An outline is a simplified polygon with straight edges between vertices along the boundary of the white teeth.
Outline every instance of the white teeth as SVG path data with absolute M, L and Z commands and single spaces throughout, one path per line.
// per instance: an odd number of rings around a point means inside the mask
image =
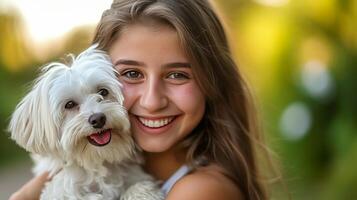
M 162 127 L 170 123 L 174 118 L 175 117 L 164 118 L 156 120 L 151 120 L 140 117 L 138 118 L 141 123 L 146 126 L 152 128 L 157 128 Z

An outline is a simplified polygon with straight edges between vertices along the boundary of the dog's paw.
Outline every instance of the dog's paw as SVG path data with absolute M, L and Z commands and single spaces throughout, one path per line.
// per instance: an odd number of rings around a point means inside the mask
M 141 181 L 131 186 L 121 195 L 120 200 L 164 200 L 164 195 L 157 184 L 151 181 Z

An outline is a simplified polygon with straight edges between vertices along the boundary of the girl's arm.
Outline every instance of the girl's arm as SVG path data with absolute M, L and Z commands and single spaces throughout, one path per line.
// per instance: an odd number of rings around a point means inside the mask
M 35 177 L 28 182 L 17 191 L 14 194 L 13 193 L 9 199 L 10 200 L 38 200 L 40 197 L 41 192 L 44 187 L 45 183 L 49 180 L 49 176 L 48 172 L 47 172 Z

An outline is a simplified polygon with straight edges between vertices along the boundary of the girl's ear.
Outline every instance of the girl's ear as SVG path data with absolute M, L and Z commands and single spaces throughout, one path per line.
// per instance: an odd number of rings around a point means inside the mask
M 36 83 L 32 90 L 27 94 L 17 106 L 11 118 L 10 124 L 8 129 L 11 133 L 11 138 L 17 142 L 20 146 L 24 148 L 28 151 L 33 153 L 44 154 L 51 152 L 58 147 L 58 129 L 54 122 L 53 116 L 51 113 L 49 102 L 49 84 L 46 78 L 47 72 L 39 78 Z

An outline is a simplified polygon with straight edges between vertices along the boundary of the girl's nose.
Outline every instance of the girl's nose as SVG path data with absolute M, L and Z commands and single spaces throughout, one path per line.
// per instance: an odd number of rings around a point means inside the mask
M 145 85 L 144 90 L 140 99 L 140 105 L 145 109 L 150 112 L 153 112 L 161 110 L 168 106 L 168 99 L 165 93 L 165 91 L 164 84 L 162 83 L 158 80 L 150 80 L 150 79 L 146 81 Z

